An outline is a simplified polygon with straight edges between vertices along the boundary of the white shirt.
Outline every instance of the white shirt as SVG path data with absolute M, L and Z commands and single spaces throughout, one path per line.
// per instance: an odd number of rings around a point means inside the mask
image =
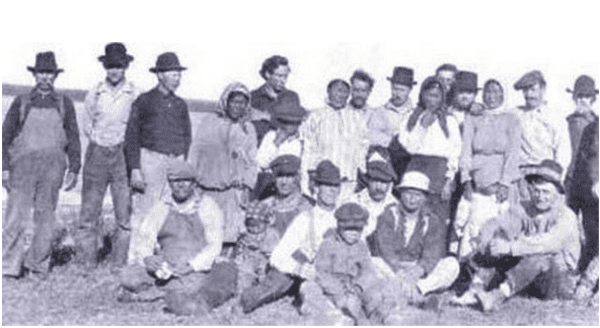
M 303 150 L 303 141 L 299 136 L 289 137 L 278 146 L 275 145 L 274 141 L 276 137 L 276 131 L 268 131 L 265 135 L 260 146 L 257 151 L 256 160 L 260 169 L 268 169 L 271 162 L 278 157 L 282 155 L 293 155 L 302 158 Z
M 339 203 L 342 204 L 349 202 L 354 202 L 364 207 L 369 213 L 369 217 L 366 225 L 363 231 L 361 238 L 364 240 L 371 234 L 375 231 L 377 224 L 377 220 L 379 216 L 383 213 L 386 207 L 392 204 L 397 207 L 398 202 L 391 192 L 388 192 L 383 200 L 379 202 L 374 201 L 370 196 L 366 188 L 361 191 L 350 196 L 345 200 Z
M 302 271 L 302 265 L 292 258 L 293 253 L 300 249 L 309 260 L 313 260 L 323 239 L 323 236 L 328 230 L 337 226 L 337 222 L 334 216 L 334 210 L 328 211 L 317 205 L 309 210 L 301 213 L 295 218 L 286 231 L 283 237 L 271 255 L 270 263 L 280 271 L 296 275 L 300 275 Z
M 453 115 L 446 116 L 447 126 L 449 133 L 448 139 L 442 129 L 437 119 L 427 128 L 423 127 L 420 122 L 423 114 L 421 114 L 413 130 L 408 132 L 407 125 L 410 115 L 407 115 L 402 123 L 402 129 L 399 135 L 399 141 L 406 149 L 410 154 L 417 154 L 442 157 L 447 159 L 447 168 L 446 177 L 453 179 L 458 169 L 459 158 L 461 153 L 462 141 L 458 121 Z

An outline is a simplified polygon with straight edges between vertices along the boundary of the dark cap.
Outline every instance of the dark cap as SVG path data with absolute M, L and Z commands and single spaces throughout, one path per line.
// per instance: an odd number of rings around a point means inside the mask
M 414 73 L 413 69 L 405 67 L 395 67 L 393 71 L 393 74 L 391 78 L 390 77 L 386 78 L 393 84 L 400 84 L 411 87 L 417 83 L 414 80 Z
M 114 42 L 106 45 L 105 48 L 105 54 L 98 57 L 98 60 L 103 63 L 105 67 L 116 66 L 127 66 L 129 62 L 133 61 L 134 57 L 127 54 L 126 46 L 122 43 Z
M 598 94 L 599 90 L 595 88 L 595 83 L 594 79 L 589 76 L 585 75 L 580 75 L 576 80 L 574 86 L 574 90 L 567 88 L 566 91 L 572 93 L 576 96 L 580 95 L 589 96 L 593 96 Z
M 300 169 L 301 159 L 295 155 L 285 154 L 287 155 L 282 155 L 273 160 L 270 164 L 270 168 L 275 176 L 292 175 L 298 174 Z
M 289 122 L 300 124 L 307 115 L 307 111 L 302 107 L 300 103 L 299 96 L 295 92 L 288 90 L 283 90 L 278 96 L 276 101 L 272 103 L 269 111 L 274 118 L 284 121 Z
M 172 162 L 167 169 L 167 180 L 197 180 L 197 175 L 193 167 L 189 163 L 182 160 L 177 160 Z
M 333 164 L 330 160 L 322 160 L 318 165 L 315 171 L 313 171 L 314 175 L 313 179 L 316 183 L 328 185 L 332 185 L 339 186 L 341 183 L 341 176 L 339 168 Z
M 47 52 L 38 53 L 36 56 L 35 67 L 28 66 L 27 69 L 33 73 L 40 72 L 52 72 L 57 74 L 62 72 L 65 70 L 58 68 L 54 54 L 51 50 Z
M 540 83 L 541 85 L 545 85 L 546 83 L 542 73 L 538 70 L 534 70 L 532 71 L 527 73 L 520 78 L 514 85 L 514 89 L 516 90 L 520 90 L 528 88 L 532 86 L 537 83 Z
M 475 92 L 479 90 L 478 85 L 478 77 L 476 73 L 468 71 L 458 71 L 455 76 L 455 82 L 453 86 L 456 92 L 465 92 L 463 91 Z
M 547 159 L 536 165 L 527 165 L 521 166 L 521 170 L 524 175 L 526 180 L 529 181 L 536 177 L 540 177 L 545 181 L 553 183 L 557 188 L 560 193 L 564 193 L 564 188 L 561 181 L 563 169 L 561 165 L 557 162 L 549 159 Z
M 368 211 L 363 207 L 355 203 L 346 203 L 341 206 L 335 211 L 334 216 L 337 220 L 338 227 L 342 229 L 362 229 L 367 223 L 369 216 Z
M 172 52 L 167 52 L 158 56 L 155 67 L 149 69 L 151 72 L 155 73 L 169 71 L 182 71 L 188 68 L 181 66 L 178 58 L 176 54 Z

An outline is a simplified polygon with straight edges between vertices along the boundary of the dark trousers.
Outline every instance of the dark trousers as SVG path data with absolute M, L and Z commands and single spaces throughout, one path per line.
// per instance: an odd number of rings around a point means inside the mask
M 11 163 L 10 182 L 11 189 L 8 196 L 7 209 L 3 216 L 3 231 L 2 235 L 3 257 L 3 275 L 19 276 L 23 267 L 31 271 L 46 274 L 49 269 L 52 242 L 54 237 L 55 213 L 59 194 L 66 168 L 66 158 L 63 151 L 37 151 L 19 157 Z
M 265 304 L 272 302 L 281 298 L 288 293 L 296 281 L 295 279 L 288 275 L 279 271 L 272 267 L 268 272 L 264 280 L 257 285 L 255 285 L 243 291 L 241 295 L 241 303 L 244 313 L 249 313 L 253 311 L 257 308 Z
M 583 246 L 582 254 L 580 259 L 579 268 L 581 271 L 585 271 L 592 259 L 600 254 L 598 246 L 599 238 L 599 207 L 598 198 L 593 199 L 589 199 L 581 209 L 582 215 L 582 223 L 585 235 L 585 243 Z
M 76 235 L 79 246 L 80 259 L 88 263 L 95 264 L 101 230 L 100 222 L 104 199 L 108 186 L 110 187 L 115 215 L 116 229 L 111 235 L 113 258 L 116 264 L 123 265 L 127 262 L 130 234 L 131 234 L 130 219 L 131 208 L 126 165 L 122 144 L 112 147 L 102 147 L 90 141 L 86 151 L 83 173 L 82 199 L 79 225 Z

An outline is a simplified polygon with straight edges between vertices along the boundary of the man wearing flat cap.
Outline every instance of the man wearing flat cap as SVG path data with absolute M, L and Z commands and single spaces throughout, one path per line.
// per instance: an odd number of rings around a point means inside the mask
M 235 293 L 235 275 L 225 275 L 221 273 L 221 277 L 214 277 L 218 264 L 214 262 L 221 250 L 223 235 L 222 221 L 223 215 L 215 201 L 210 197 L 197 193 L 195 188 L 197 177 L 191 165 L 182 161 L 172 161 L 169 166 L 165 175 L 171 190 L 171 194 L 166 194 L 154 204 L 139 229 L 139 238 L 132 243 L 130 264 L 122 269 L 119 274 L 121 286 L 118 292 L 118 300 L 122 302 L 143 301 L 154 301 L 164 297 L 168 309 L 178 314 L 193 314 L 205 312 L 221 304 L 224 300 L 222 295 Z M 207 293 L 205 289 L 214 287 L 210 282 L 216 278 L 224 280 L 229 279 L 230 290 L 224 289 L 219 294 Z
M 61 186 L 65 185 L 65 191 L 73 189 L 77 183 L 77 175 L 81 166 L 80 159 L 81 148 L 75 110 L 72 101 L 67 96 L 57 93 L 54 89 L 54 83 L 62 69 L 58 68 L 54 53 L 50 51 L 37 54 L 34 67 L 27 67 L 35 79 L 36 85 L 31 92 L 15 98 L 4 119 L 2 130 L 2 183 L 8 192 L 8 200 L 6 212 L 3 217 L 3 233 L 2 237 L 3 249 L 3 276 L 20 277 L 24 268 L 34 277 L 45 279 L 49 269 L 52 242 L 54 238 L 55 212 L 57 205 Z
M 186 101 L 174 94 L 180 84 L 181 74 L 186 68 L 181 66 L 177 55 L 172 52 L 167 52 L 158 56 L 155 67 L 149 69 L 158 77 L 158 85 L 153 89 L 139 96 L 133 103 L 125 135 L 125 152 L 127 164 L 130 171 L 130 183 L 134 193 L 133 198 L 131 223 L 134 239 L 137 228 L 152 206 L 157 202 L 166 186 L 166 169 L 174 161 L 187 158 L 191 142 L 191 123 Z
M 409 115 L 413 108 L 413 104 L 409 96 L 414 85 L 417 84 L 414 80 L 414 74 L 413 69 L 405 67 L 395 67 L 393 73 L 392 77 L 387 77 L 391 84 L 391 98 L 386 104 L 371 111 L 368 120 L 368 124 L 370 145 L 380 145 L 384 147 L 388 146 L 394 135 L 398 134 L 401 125 L 405 117 Z
M 445 222 L 425 205 L 429 191 L 429 178 L 423 173 L 416 171 L 410 171 L 405 173 L 400 184 L 396 188 L 400 195 L 400 202 L 387 206 L 382 214 L 377 217 L 377 225 L 373 235 L 369 237 L 369 246 L 374 257 L 383 259 L 393 273 L 392 279 L 396 282 L 397 293 L 403 301 L 409 304 L 431 307 L 435 310 L 439 309 L 440 303 L 436 294 L 431 292 L 439 291 L 449 288 L 459 275 L 459 263 L 453 256 L 446 257 L 446 239 L 447 231 Z
M 550 159 L 559 163 L 561 167 L 568 168 L 571 158 L 571 146 L 569 142 L 567 124 L 562 120 L 558 121 L 553 119 L 545 99 L 546 82 L 542 73 L 538 69 L 527 73 L 517 81 L 514 85 L 515 90 L 522 91 L 525 101 L 525 105 L 519 106 L 515 112 L 521 124 L 521 156 L 520 165 L 539 164 L 546 159 Z M 528 197 L 528 192 L 522 179 L 519 185 L 521 197 Z
M 87 94 L 85 101 L 84 132 L 89 141 L 86 152 L 82 176 L 83 182 L 80 221 L 76 236 L 79 244 L 79 257 L 87 266 L 94 267 L 96 263 L 99 235 L 97 229 L 101 215 L 104 197 L 108 186 L 110 186 L 116 223 L 116 229 L 111 237 L 112 241 L 113 260 L 116 265 L 126 265 L 130 238 L 130 195 L 124 149 L 125 132 L 131 111 L 131 106 L 138 95 L 138 91 L 134 84 L 126 79 L 125 74 L 133 57 L 127 53 L 126 47 L 121 43 L 116 42 L 105 45 L 105 54 L 98 58 L 106 71 L 106 79 L 96 84 Z
M 506 278 L 498 287 L 487 292 L 482 288 L 474 291 L 484 311 L 495 310 L 503 301 L 524 290 L 532 284 L 537 286 L 543 297 L 548 299 L 572 297 L 575 285 L 575 276 L 581 249 L 577 219 L 574 213 L 565 204 L 563 186 L 561 182 L 563 173 L 561 165 L 554 160 L 544 160 L 541 164 L 523 166 L 524 177 L 531 186 L 531 200 L 522 202 L 520 207 L 510 209 L 521 222 L 521 232 L 513 239 L 500 235 L 490 243 L 489 255 L 497 260 L 495 267 L 500 270 L 507 270 L 505 274 Z M 495 263 L 489 259 L 486 263 Z M 543 279 L 544 285 L 539 284 Z

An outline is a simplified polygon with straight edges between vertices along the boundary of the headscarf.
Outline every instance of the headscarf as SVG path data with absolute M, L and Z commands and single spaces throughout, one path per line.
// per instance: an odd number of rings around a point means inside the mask
M 408 120 L 407 128 L 410 133 L 413 130 L 422 114 L 426 111 L 424 99 L 424 95 L 425 91 L 432 88 L 436 83 L 442 92 L 442 97 L 440 107 L 436 109 L 434 113 L 437 117 L 437 119 L 446 137 L 449 138 L 449 130 L 448 130 L 446 117 L 448 114 L 446 108 L 446 94 L 443 87 L 441 81 L 434 76 L 430 76 L 424 80 L 424 81 L 421 85 L 419 96 L 419 101 L 416 108 L 413 111 Z
M 226 87 L 221 96 L 217 105 L 217 112 L 219 116 L 225 118 L 229 119 L 227 112 L 227 103 L 231 93 L 236 92 L 240 93 L 246 96 L 248 100 L 248 103 L 244 113 L 241 118 L 240 116 L 239 122 L 241 125 L 244 132 L 247 132 L 246 125 L 250 120 L 251 109 L 250 105 L 251 97 L 249 89 L 243 84 L 239 82 L 233 82 Z

